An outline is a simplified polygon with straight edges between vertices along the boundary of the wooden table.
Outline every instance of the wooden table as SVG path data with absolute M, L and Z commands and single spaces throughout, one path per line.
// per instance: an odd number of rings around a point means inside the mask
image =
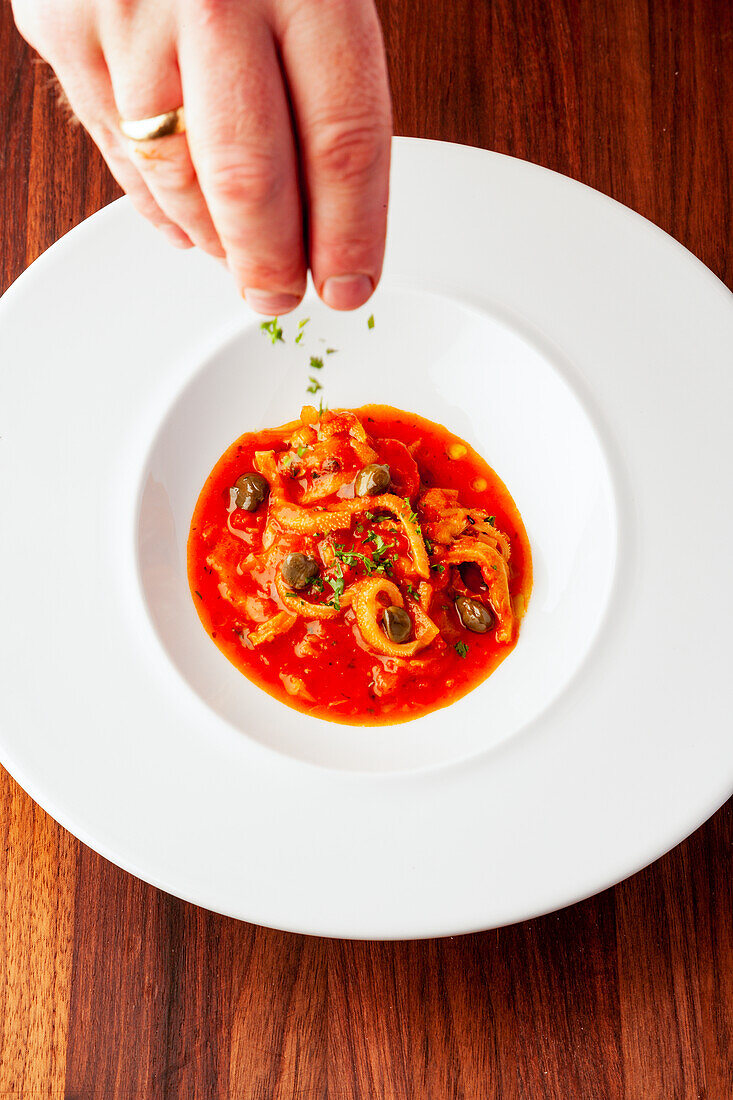
M 675 851 L 622 885 L 564 911 L 508 929 L 441 941 L 390 944 L 325 941 L 248 926 L 177 901 L 115 868 L 62 830 L 4 774 L 0 780 L 0 957 L 0 1097 L 145 1100 L 166 1097 L 251 1100 L 492 1100 L 616 1100 L 729 1100 L 733 1095 L 733 801 Z M 530 159 L 583 181 L 626 203 L 670 232 L 733 288 L 733 3 L 721 0 L 381 0 L 399 133 L 470 143 Z M 118 193 L 84 133 L 66 123 L 48 75 L 13 31 L 7 3 L 0 7 L 0 285 L 2 290 L 54 240 Z

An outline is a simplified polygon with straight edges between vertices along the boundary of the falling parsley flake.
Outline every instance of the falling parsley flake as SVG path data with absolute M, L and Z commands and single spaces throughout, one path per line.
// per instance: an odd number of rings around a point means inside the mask
M 373 329 L 375 324 L 374 316 L 372 313 L 368 319 L 367 323 L 369 330 Z
M 298 344 L 302 339 L 304 334 L 301 331 L 295 338 L 295 344 Z
M 307 388 L 307 392 L 314 394 L 323 389 L 322 384 L 315 378 L 309 375 L 309 379 L 312 384 Z
M 263 322 L 261 323 L 260 328 L 262 332 L 270 336 L 271 342 L 274 346 L 278 341 L 284 342 L 283 332 L 282 328 L 278 325 L 278 317 L 274 317 L 272 320 Z
M 298 326 L 299 329 L 303 329 L 309 322 L 311 317 L 307 317 L 299 321 Z
M 312 369 L 323 369 L 323 359 L 315 356 L 310 356 L 310 365 Z
M 326 354 L 329 355 L 336 353 L 338 349 L 330 347 L 326 349 Z

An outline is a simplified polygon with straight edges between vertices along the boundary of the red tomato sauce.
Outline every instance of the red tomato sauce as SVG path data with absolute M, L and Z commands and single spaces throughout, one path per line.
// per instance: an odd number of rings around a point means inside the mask
M 363 726 L 407 721 L 452 703 L 482 682 L 514 648 L 532 587 L 531 553 L 521 516 L 501 479 L 469 445 L 439 425 L 385 405 L 322 413 L 304 409 L 301 422 L 241 436 L 220 458 L 203 487 L 194 512 L 188 542 L 188 576 L 193 599 L 202 624 L 222 653 L 252 682 L 290 707 L 327 720 Z M 413 624 L 408 646 L 419 647 L 409 656 L 378 651 L 398 644 L 387 639 L 382 608 L 400 599 Z M 388 496 L 355 497 L 354 480 L 368 459 L 389 469 Z M 266 476 L 271 491 L 253 512 L 237 507 L 235 481 L 253 471 Z M 316 561 L 319 575 L 298 591 L 284 581 L 283 560 L 295 551 Z M 457 610 L 456 599 L 464 596 L 485 606 L 493 622 L 483 634 L 467 629 Z M 335 516 L 342 527 L 333 531 L 316 530 Z M 293 529 L 312 522 L 313 530 Z

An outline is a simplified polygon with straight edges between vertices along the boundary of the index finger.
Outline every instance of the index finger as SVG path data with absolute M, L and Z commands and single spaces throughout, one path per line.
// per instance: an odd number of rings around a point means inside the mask
M 281 48 L 297 126 L 309 224 L 310 266 L 317 290 L 327 305 L 337 309 L 354 309 L 368 300 L 380 277 L 385 246 L 392 119 L 387 71 L 379 20 L 371 0 L 320 0 L 316 3 L 300 3 L 280 32 Z

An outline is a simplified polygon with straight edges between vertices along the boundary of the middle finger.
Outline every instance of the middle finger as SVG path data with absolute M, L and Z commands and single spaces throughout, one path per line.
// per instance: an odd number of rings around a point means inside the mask
M 238 4 L 220 4 L 212 12 L 196 6 L 180 31 L 179 53 L 190 148 L 205 198 L 237 283 L 251 307 L 268 315 L 287 312 L 296 306 L 306 290 L 306 265 L 296 157 L 288 105 L 271 30 L 256 8 Z

